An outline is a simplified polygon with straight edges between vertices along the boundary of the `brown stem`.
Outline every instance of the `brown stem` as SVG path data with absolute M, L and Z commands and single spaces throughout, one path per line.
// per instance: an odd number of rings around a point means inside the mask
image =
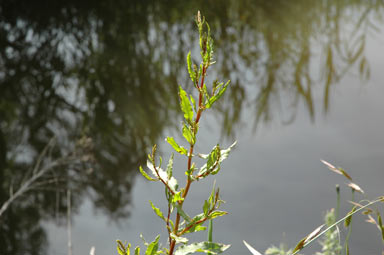
M 208 65 L 203 65 L 202 76 L 202 77 L 199 89 L 199 97 L 198 110 L 195 121 L 195 125 L 197 126 L 199 122 L 201 115 L 203 111 L 203 104 L 202 100 L 203 98 L 203 94 L 202 89 L 204 84 L 204 80 L 206 73 L 206 72 Z M 192 180 L 189 175 L 188 177 L 186 185 L 186 186 L 182 195 L 183 201 L 182 199 L 179 203 L 180 207 L 182 207 L 183 203 L 184 202 L 189 190 L 190 186 L 192 182 Z M 191 168 L 194 145 L 191 145 L 190 148 L 188 158 L 188 166 L 187 171 Z M 174 234 L 177 235 L 181 217 L 179 213 L 177 213 L 176 216 L 175 226 L 174 230 Z M 169 255 L 173 255 L 174 249 L 176 244 L 176 240 L 172 240 L 170 244 Z M 196 136 L 196 130 L 194 130 L 195 134 Z
M 170 219 L 171 208 L 169 202 L 168 204 L 168 208 L 167 223 L 167 227 L 169 239 L 169 244 L 171 244 L 172 238 L 171 240 L 171 236 L 170 233 L 171 235 L 171 230 L 169 225 Z

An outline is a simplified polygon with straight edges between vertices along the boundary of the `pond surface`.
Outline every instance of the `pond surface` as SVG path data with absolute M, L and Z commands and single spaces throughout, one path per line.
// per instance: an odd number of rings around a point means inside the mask
M 291 248 L 302 238 L 322 223 L 326 211 L 336 206 L 335 184 L 340 184 L 342 202 L 341 213 L 350 211 L 351 190 L 345 185 L 346 179 L 330 171 L 319 161 L 324 159 L 345 169 L 366 194 L 355 193 L 356 200 L 384 195 L 384 85 L 384 42 L 383 17 L 384 3 L 380 1 L 307 1 L 302 0 L 284 1 L 196 1 L 187 2 L 95 1 L 83 4 L 71 0 L 54 3 L 18 0 L 0 2 L 0 207 L 29 179 L 36 175 L 44 166 L 59 162 L 36 181 L 0 214 L 0 255 L 51 254 L 68 254 L 68 229 L 71 236 L 72 254 L 88 254 L 92 246 L 98 254 L 115 254 L 115 239 L 127 240 L 135 246 L 142 244 L 140 233 L 150 241 L 160 232 L 165 239 L 162 223 L 151 209 L 148 200 L 165 210 L 164 190 L 160 184 L 149 183 L 138 172 L 138 165 L 144 165 L 152 144 L 156 143 L 164 158 L 168 158 L 172 148 L 163 140 L 167 136 L 178 136 L 182 116 L 178 110 L 177 84 L 192 92 L 185 64 L 187 51 L 191 50 L 193 59 L 198 60 L 197 33 L 193 20 L 197 10 L 201 10 L 212 28 L 217 63 L 210 70 L 209 81 L 231 79 L 231 85 L 222 101 L 202 118 L 196 150 L 206 154 L 218 141 L 225 147 L 238 140 L 236 148 L 224 163 L 216 181 L 226 202 L 222 207 L 230 213 L 214 222 L 214 241 L 233 244 L 227 254 L 250 254 L 241 242 L 245 239 L 260 252 L 283 241 Z M 359 215 L 354 218 L 349 254 L 380 254 L 384 249 L 378 229 Z M 209 195 L 214 179 L 209 178 L 202 182 L 195 183 L 185 204 L 191 214 L 200 212 L 203 200 Z M 176 177 L 182 178 L 185 166 L 182 159 L 175 159 Z M 320 247 L 306 249 L 303 254 L 314 254 Z M 341 238 L 345 238 L 347 232 L 342 228 Z M 204 234 L 191 239 L 206 239 Z

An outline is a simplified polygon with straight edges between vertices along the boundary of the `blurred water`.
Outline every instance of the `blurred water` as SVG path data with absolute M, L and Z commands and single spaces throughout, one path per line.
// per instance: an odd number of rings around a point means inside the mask
M 230 1 L 225 8 L 219 3 L 202 7 L 198 3 L 184 6 L 159 4 L 125 4 L 123 9 L 108 5 L 104 15 L 98 2 L 89 12 L 79 7 L 57 6 L 61 13 L 70 13 L 78 7 L 79 14 L 48 25 L 48 30 L 70 24 L 75 26 L 63 32 L 70 41 L 72 33 L 85 33 L 87 42 L 77 41 L 69 48 L 62 64 L 28 53 L 27 71 L 16 65 L 22 63 L 22 47 L 10 46 L 13 41 L 10 30 L 32 27 L 40 39 L 44 36 L 51 40 L 45 30 L 39 32 L 43 16 L 29 24 L 31 12 L 15 11 L 14 16 L 26 23 L 13 23 L 6 11 L 9 6 L 2 5 L 2 31 L 9 36 L 2 43 L 17 50 L 2 52 L 1 61 L 5 71 L 1 72 L 0 79 L 3 90 L 0 107 L 2 140 L 6 141 L 6 163 L 0 165 L 2 185 L 1 202 L 7 197 L 9 183 L 22 177 L 51 134 L 59 135 L 63 148 L 69 147 L 80 134 L 87 134 L 94 139 L 97 162 L 90 173 L 82 168 L 70 168 L 57 173 L 65 180 L 55 192 L 35 190 L 21 204 L 15 204 L 1 224 L 0 242 L 7 247 L 0 254 L 60 254 L 67 254 L 66 201 L 64 190 L 73 188 L 72 234 L 73 254 L 88 254 L 93 245 L 98 255 L 115 253 L 115 239 L 127 240 L 135 245 L 141 244 L 140 233 L 150 241 L 160 232 L 165 236 L 162 223 L 149 207 L 148 199 L 164 210 L 163 186 L 147 182 L 136 172 L 152 143 L 157 143 L 166 159 L 171 151 L 163 137 L 177 134 L 181 119 L 177 109 L 176 85 L 187 80 L 184 64 L 187 49 L 192 47 L 194 59 L 199 57 L 193 46 L 195 32 L 192 21 L 195 10 L 201 9 L 211 24 L 217 43 L 217 63 L 210 77 L 230 78 L 233 83 L 221 105 L 203 118 L 196 149 L 205 153 L 219 141 L 226 146 L 237 140 L 238 145 L 215 178 L 226 203 L 223 208 L 230 213 L 214 222 L 214 241 L 232 244 L 229 254 L 250 254 L 241 242 L 245 240 L 260 251 L 284 241 L 292 248 L 303 237 L 321 224 L 326 211 L 336 206 L 335 184 L 341 184 L 342 213 L 349 212 L 351 195 L 343 177 L 333 173 L 320 163 L 321 158 L 344 168 L 372 199 L 384 193 L 384 135 L 383 101 L 384 31 L 380 30 L 382 3 L 367 1 L 295 1 L 291 3 L 260 1 L 253 3 Z M 383 247 L 376 227 L 365 222 L 363 216 L 357 216 L 353 223 L 353 231 L 350 243 L 351 254 L 380 254 Z M 191 214 L 200 212 L 203 200 L 210 194 L 213 179 L 209 178 L 203 182 L 195 183 L 185 204 Z M 39 244 L 35 250 L 21 249 L 12 245 L 28 241 Z M 183 177 L 183 160 L 176 159 L 176 176 Z M 15 160 L 11 155 L 18 155 L 20 146 L 30 159 Z M 52 67 L 36 68 L 35 59 L 48 62 Z M 32 229 L 41 228 L 45 231 L 34 238 Z M 114 18 L 114 12 L 125 21 L 137 22 L 129 25 Z M 34 212 L 33 223 L 24 207 Z M 304 250 L 304 254 L 313 254 L 318 248 Z M 57 198 L 54 193 L 59 194 L 60 207 L 56 207 Z M 55 47 L 47 47 L 46 52 L 55 52 Z M 192 238 L 200 241 L 206 234 Z M 36 80 L 28 76 L 30 72 L 37 76 Z M 44 69 L 54 73 L 45 76 Z M 17 233 L 26 233 L 19 240 Z M 365 198 L 357 193 L 357 200 Z M 12 140 L 21 134 L 25 137 Z

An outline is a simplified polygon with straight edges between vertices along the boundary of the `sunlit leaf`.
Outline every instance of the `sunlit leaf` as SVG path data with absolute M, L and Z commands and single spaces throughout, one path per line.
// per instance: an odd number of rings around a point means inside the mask
M 203 206 L 203 211 L 205 216 L 206 215 L 207 217 L 208 213 L 209 209 L 210 209 L 210 205 L 208 201 L 206 199 Z
M 138 245 L 135 249 L 135 255 L 140 255 L 140 248 Z
M 130 253 L 130 249 L 131 245 L 129 242 L 128 245 L 124 244 L 119 240 L 116 241 L 118 245 L 117 246 L 117 250 L 119 254 L 120 255 L 129 255 Z
M 223 95 L 227 88 L 230 82 L 230 79 L 223 87 L 223 83 L 220 83 L 218 87 L 219 90 L 218 90 L 217 94 L 214 95 L 208 99 L 208 101 L 205 106 L 207 107 L 205 108 L 210 108 L 213 104 L 215 102 Z
M 190 145 L 194 145 L 195 143 L 195 136 L 192 130 L 184 124 L 182 129 L 182 133 L 184 137 L 188 142 Z
M 156 179 L 151 177 L 145 172 L 141 166 L 139 168 L 141 174 L 147 179 L 151 181 L 158 181 L 157 177 Z
M 150 203 L 153 210 L 156 214 L 158 216 L 165 221 L 167 221 L 160 209 L 154 206 L 154 205 L 150 200 L 149 203 Z
M 216 254 L 220 254 L 226 250 L 230 247 L 230 245 L 220 244 L 221 243 L 205 242 L 201 242 L 199 243 L 195 243 L 187 245 L 183 245 L 178 248 L 175 252 L 175 255 L 185 255 L 194 253 L 199 252 Z
M 195 85 L 195 74 L 192 68 L 191 52 L 189 51 L 188 55 L 187 56 L 187 66 L 190 77 L 190 78 Z
M 178 183 L 176 179 L 172 176 L 169 178 L 167 172 L 166 172 L 162 169 L 160 167 L 156 167 L 156 170 L 155 167 L 148 159 L 147 163 L 147 167 L 151 170 L 153 175 L 159 178 L 165 182 L 172 191 L 173 193 L 177 193 L 178 185 Z
M 191 102 L 189 100 L 187 93 L 183 90 L 181 86 L 179 86 L 179 87 L 180 107 L 184 114 L 184 118 L 186 119 L 188 123 L 192 123 L 193 115 L 193 111 L 191 106 Z
M 174 194 L 172 198 L 172 203 L 177 203 L 184 200 L 182 197 L 182 196 L 181 192 L 178 192 Z
M 159 234 L 155 239 L 154 241 L 149 244 L 145 253 L 145 255 L 155 255 L 157 253 L 158 247 L 158 243 L 160 236 Z
M 260 253 L 256 250 L 250 245 L 245 241 L 243 239 L 243 242 L 250 252 L 254 255 L 263 255 Z
M 182 243 L 184 244 L 188 242 L 188 239 L 184 237 L 180 237 L 175 235 L 176 234 L 172 233 L 170 235 L 172 239 L 174 239 L 176 242 L 177 243 L 175 244 Z
M 197 224 L 199 225 L 195 225 L 187 231 L 184 233 L 192 233 L 201 231 L 205 231 L 206 229 L 206 227 L 201 225 L 202 224 Z
M 177 152 L 184 155 L 188 155 L 187 149 L 185 149 L 185 148 L 181 146 L 176 143 L 173 137 L 167 137 L 166 140 L 174 149 Z
M 213 219 L 220 216 L 223 216 L 229 213 L 225 212 L 226 211 L 215 211 L 213 212 L 209 215 L 210 220 L 211 219 Z
M 196 102 L 192 95 L 190 95 L 190 99 L 195 112 L 197 112 Z
M 173 168 L 174 155 L 172 152 L 170 159 L 169 159 L 166 172 L 167 172 L 168 178 L 172 177 L 173 173 L 172 174 Z

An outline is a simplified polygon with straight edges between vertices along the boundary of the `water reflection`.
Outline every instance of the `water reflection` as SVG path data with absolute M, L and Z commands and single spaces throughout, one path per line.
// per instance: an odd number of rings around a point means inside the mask
M 64 191 L 69 187 L 77 192 L 72 205 L 75 213 L 85 195 L 91 198 L 95 206 L 114 219 L 129 215 L 130 193 L 137 167 L 145 158 L 145 149 L 162 137 L 164 129 L 177 124 L 177 84 L 187 80 L 184 64 L 186 52 L 196 41 L 193 16 L 198 8 L 207 16 L 215 33 L 218 63 L 215 68 L 220 77 L 232 79 L 231 92 L 217 110 L 222 114 L 222 131 L 225 136 L 235 135 L 236 128 L 241 122 L 242 111 L 248 106 L 254 108 L 254 124 L 273 119 L 278 112 L 283 111 L 283 122 L 293 122 L 297 105 L 302 101 L 313 120 L 319 107 L 314 104 L 313 86 L 323 86 L 323 109 L 328 110 L 331 103 L 332 88 L 350 68 L 354 68 L 362 79 L 369 79 L 369 62 L 364 53 L 366 37 L 375 31 L 377 23 L 382 21 L 383 2 L 377 1 L 272 1 L 228 1 L 225 5 L 220 1 L 195 1 L 186 4 L 178 1 L 145 3 L 140 1 L 94 2 L 84 5 L 74 1 L 53 3 L 20 1 L 2 1 L 0 7 L 0 82 L 1 86 L 0 101 L 0 205 L 10 196 L 9 187 L 20 183 L 52 136 L 60 137 L 53 158 L 59 158 L 72 150 L 74 142 L 84 134 L 92 138 L 95 162 L 92 167 L 61 168 L 54 170 L 61 182 L 45 186 L 46 192 L 37 190 L 26 195 L 25 199 L 16 201 L 0 220 L 0 250 L 1 254 L 43 254 L 47 245 L 45 232 L 40 226 L 40 220 L 53 219 L 59 222 L 65 220 L 66 205 Z

